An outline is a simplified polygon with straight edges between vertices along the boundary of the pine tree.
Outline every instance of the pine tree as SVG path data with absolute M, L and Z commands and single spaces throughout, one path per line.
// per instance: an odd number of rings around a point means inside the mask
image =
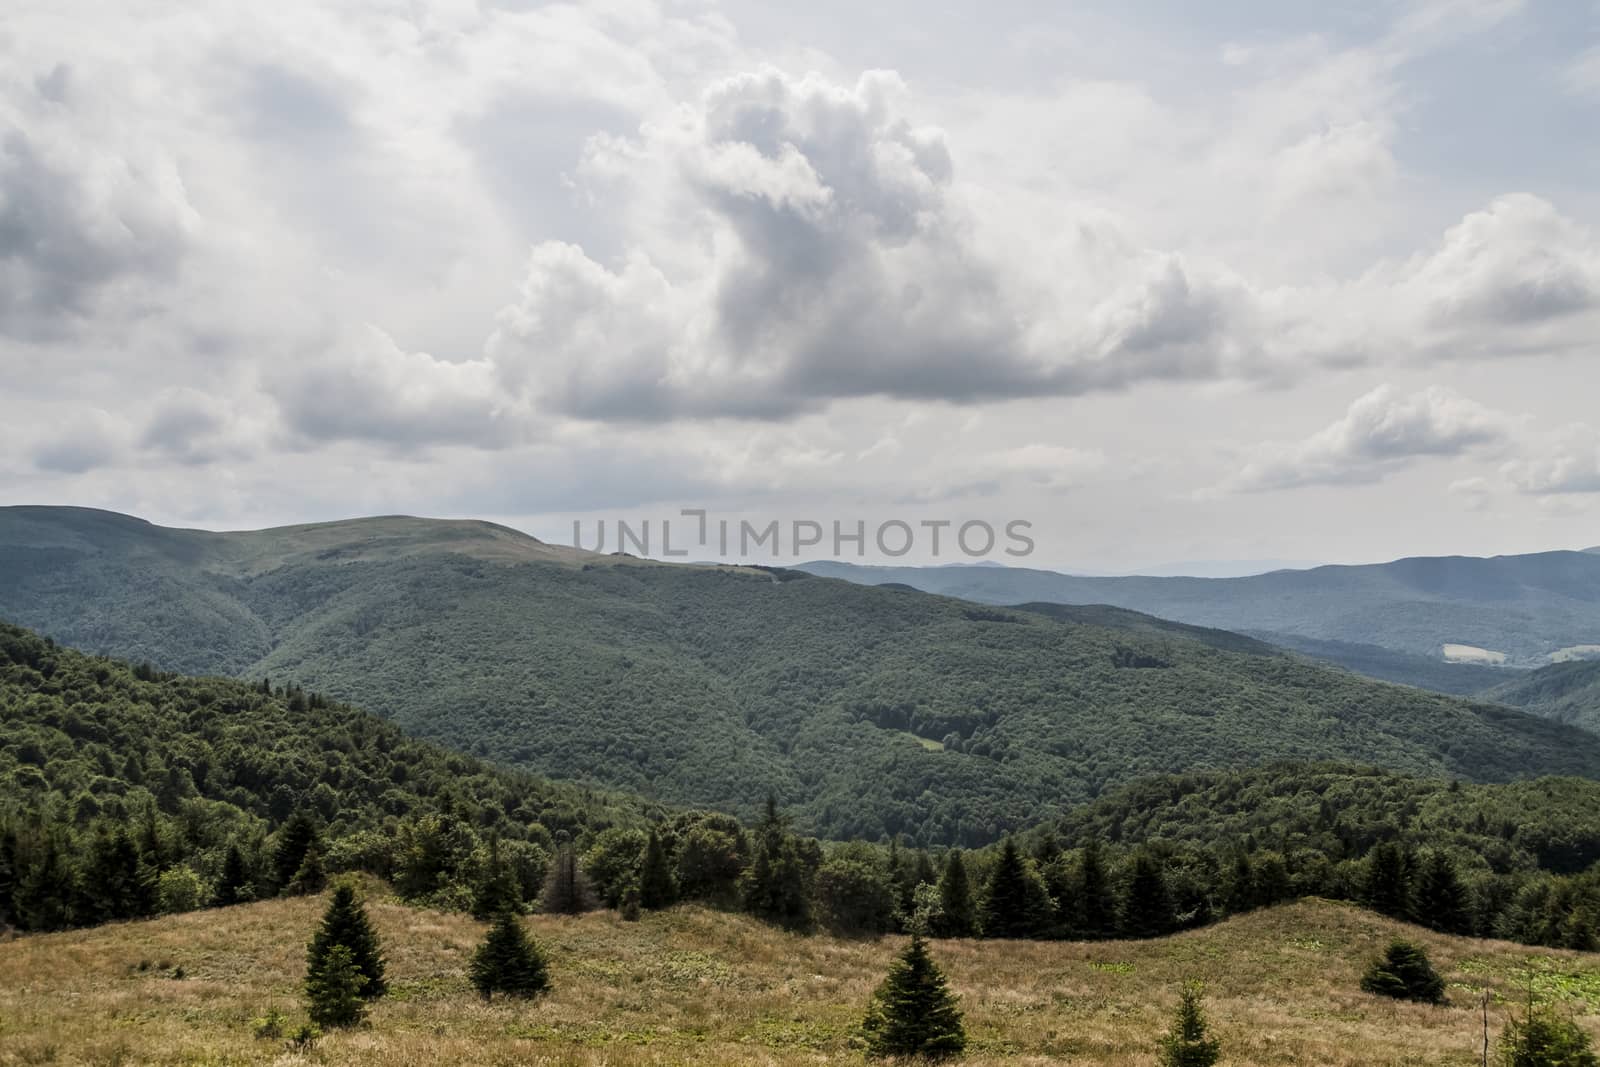
M 1084 936 L 1091 938 L 1109 937 L 1114 931 L 1116 916 L 1114 900 L 1099 841 L 1092 838 L 1083 846 L 1078 869 L 1078 889 L 1079 927 Z
M 60 844 L 52 834 L 46 834 L 39 839 L 30 862 L 23 868 L 13 892 L 13 903 L 19 925 L 26 930 L 38 932 L 64 929 L 70 922 L 69 900 L 77 880 Z
M 652 830 L 649 836 L 640 869 L 638 892 L 640 907 L 649 910 L 658 910 L 670 906 L 676 899 L 677 892 L 672 870 L 664 847 L 657 832 Z
M 300 866 L 291 880 L 284 888 L 284 892 L 292 896 L 310 895 L 321 892 L 327 885 L 327 877 L 323 859 L 323 851 L 319 840 L 314 840 L 306 850 Z
M 311 1022 L 320 1027 L 353 1026 L 362 1020 L 365 1010 L 364 999 L 369 995 L 369 981 L 356 965 L 351 949 L 344 945 L 332 945 L 308 974 L 305 983 L 305 993 Z
M 1221 1043 L 1209 1036 L 1201 1005 L 1202 987 L 1196 982 L 1185 983 L 1180 995 L 1180 1002 L 1172 1027 L 1161 1040 L 1159 1061 L 1162 1067 L 1211 1067 L 1218 1061 Z
M 778 812 L 775 799 L 769 796 L 765 816 L 756 831 L 752 862 L 740 879 L 741 895 L 745 910 L 759 918 L 792 929 L 808 929 L 812 919 L 810 910 L 811 880 L 794 838 L 787 830 L 787 822 Z
M 1444 983 L 1421 948 L 1409 942 L 1397 939 L 1391 942 L 1384 956 L 1373 962 L 1361 980 L 1361 990 L 1372 994 L 1433 1004 L 1442 1003 L 1444 998 Z
M 966 1039 L 956 998 L 949 990 L 945 977 L 930 957 L 920 931 L 913 931 L 909 947 L 892 966 L 889 974 L 876 991 L 863 1024 L 870 1056 L 876 1057 L 899 1056 L 918 1056 L 934 1059 L 959 1054 L 965 1047 Z
M 313 821 L 305 812 L 295 811 L 279 830 L 273 858 L 274 889 L 284 891 L 292 884 L 305 861 L 307 853 L 315 845 L 320 845 L 319 834 Z
M 473 985 L 487 1001 L 494 993 L 525 998 L 547 991 L 549 984 L 546 962 L 538 948 L 528 936 L 519 917 L 510 911 L 503 911 L 494 920 L 490 929 L 476 950 L 470 963 L 469 976 Z
M 981 927 L 983 936 L 991 938 L 1028 938 L 1037 933 L 1044 917 L 1040 913 L 1040 888 L 1032 884 L 1036 879 L 1012 839 L 1008 837 L 1003 843 L 1000 855 L 988 882 L 981 912 Z
M 1231 914 L 1242 914 L 1255 908 L 1258 902 L 1254 872 L 1248 854 L 1241 849 L 1236 853 L 1227 884 L 1226 909 Z
M 82 870 L 81 895 L 77 918 L 79 922 L 95 923 L 141 917 L 153 914 L 155 907 L 154 871 L 146 865 L 138 847 L 126 829 L 120 828 L 113 833 L 99 835 L 95 840 Z
M 1155 857 L 1146 852 L 1140 852 L 1135 858 L 1121 912 L 1121 927 L 1124 934 L 1131 937 L 1155 937 L 1170 932 L 1176 924 L 1172 903 L 1161 864 Z
M 972 898 L 971 889 L 962 851 L 956 848 L 949 855 L 939 885 L 941 913 L 938 923 L 938 934 L 948 937 L 972 937 L 976 930 L 976 912 Z
M 341 882 L 335 889 L 320 926 L 309 945 L 307 954 L 308 974 L 321 974 L 326 967 L 329 954 L 336 946 L 349 950 L 353 966 L 363 979 L 359 995 L 372 1000 L 386 994 L 385 963 L 376 933 L 364 908 L 358 900 L 353 886 L 348 882 Z
M 1387 915 L 1405 917 L 1408 913 L 1410 894 L 1410 865 L 1405 851 L 1395 842 L 1382 842 L 1372 848 L 1368 856 L 1362 888 L 1363 901 L 1373 909 Z
M 253 899 L 254 894 L 250 884 L 250 879 L 243 855 L 236 843 L 230 843 L 213 896 L 213 905 L 221 907 L 234 905 Z
M 498 837 L 492 837 L 489 842 L 487 855 L 482 871 L 473 888 L 471 915 L 480 921 L 489 921 L 505 911 L 520 912 L 522 907 L 521 895 L 511 871 L 502 856 Z
M 1452 933 L 1466 933 L 1470 928 L 1471 918 L 1467 891 L 1460 881 L 1454 862 L 1441 850 L 1433 850 L 1427 854 L 1420 867 L 1410 901 L 1412 916 L 1416 921 L 1438 931 Z

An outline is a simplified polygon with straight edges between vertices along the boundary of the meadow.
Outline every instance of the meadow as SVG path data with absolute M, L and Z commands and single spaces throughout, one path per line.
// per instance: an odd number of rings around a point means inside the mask
M 465 916 L 390 903 L 375 886 L 368 903 L 389 957 L 390 996 L 376 1003 L 366 1027 L 329 1033 L 305 1053 L 254 1035 L 253 1021 L 275 1008 L 299 1022 L 304 945 L 324 906 L 322 897 L 294 898 L 13 940 L 0 946 L 0 1064 L 167 1065 L 507 1065 L 822 1064 L 863 1062 L 857 1030 L 866 1001 L 904 939 L 851 940 L 789 934 L 742 916 L 686 906 L 627 923 L 612 912 L 526 920 L 550 958 L 554 992 L 533 1002 L 483 1002 L 466 983 L 465 960 L 486 927 Z M 1183 979 L 1204 980 L 1210 1019 L 1229 1063 L 1240 1067 L 1473 1064 L 1482 1056 L 1481 990 L 1489 990 L 1491 1037 L 1531 985 L 1593 1032 L 1600 1028 L 1600 956 L 1432 934 L 1341 903 L 1308 899 L 1163 939 L 1140 942 L 935 941 L 932 950 L 961 997 L 971 1044 L 961 1063 L 1150 1065 Z M 1450 985 L 1443 1008 L 1388 1001 L 1358 991 L 1363 964 L 1396 934 L 1423 944 Z

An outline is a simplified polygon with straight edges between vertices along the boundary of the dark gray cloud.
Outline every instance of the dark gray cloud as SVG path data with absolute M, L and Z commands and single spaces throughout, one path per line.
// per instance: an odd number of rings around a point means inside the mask
M 150 147 L 125 143 L 127 132 L 102 129 L 99 86 L 84 86 L 70 65 L 57 64 L 27 83 L 0 90 L 0 336 L 34 341 L 65 337 L 95 313 L 101 298 L 119 283 L 140 287 L 172 281 L 188 248 L 189 209 L 182 186 L 168 160 Z

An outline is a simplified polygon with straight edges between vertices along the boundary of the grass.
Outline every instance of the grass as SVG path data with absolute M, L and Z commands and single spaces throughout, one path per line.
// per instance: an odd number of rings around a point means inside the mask
M 820 1064 L 861 1062 L 855 1032 L 868 997 L 902 940 L 858 941 L 788 935 L 736 916 L 687 907 L 627 924 L 611 913 L 531 919 L 531 929 L 551 955 L 555 992 L 533 1003 L 483 1003 L 466 986 L 464 963 L 484 927 L 468 918 L 376 902 L 371 908 L 388 953 L 392 996 L 376 1004 L 367 1028 L 330 1034 L 304 1056 L 252 1035 L 252 1020 L 276 1008 L 298 1021 L 304 942 L 320 914 L 320 900 L 302 898 L 0 943 L 0 1064 L 327 1065 L 511 1065 Z M 1078 944 L 943 941 L 933 949 L 961 996 L 972 1046 L 963 1063 L 1147 1065 L 1185 977 L 1206 981 L 1210 1016 L 1230 1064 L 1335 1067 L 1478 1063 L 1481 1038 L 1477 991 L 1491 989 L 1495 1030 L 1530 978 L 1592 1031 L 1600 1019 L 1600 957 L 1432 935 L 1341 904 L 1308 900 L 1155 942 Z M 1367 958 L 1398 933 L 1422 942 L 1450 984 L 1451 1004 L 1441 1009 L 1386 1001 L 1358 992 L 1358 975 Z

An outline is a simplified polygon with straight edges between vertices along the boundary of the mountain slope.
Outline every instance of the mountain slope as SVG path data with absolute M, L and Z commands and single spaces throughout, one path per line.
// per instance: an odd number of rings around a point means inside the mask
M 1036 601 L 1113 605 L 1187 623 L 1264 635 L 1287 635 L 1381 647 L 1440 660 L 1443 646 L 1455 643 L 1505 653 L 1513 664 L 1539 665 L 1564 647 L 1600 642 L 1600 556 L 1592 552 L 1549 552 L 1522 556 L 1410 558 L 1378 565 L 1321 567 L 1226 579 L 1163 577 L 1075 577 L 1042 570 L 986 567 L 868 567 L 828 561 L 801 565 L 806 572 L 868 584 L 890 582 L 986 603 L 1011 604 Z
M 1576 660 L 1549 665 L 1517 679 L 1484 691 L 1481 698 L 1520 708 L 1562 722 L 1572 723 L 1593 730 L 1600 730 L 1600 660 Z
M 775 790 L 806 830 L 841 839 L 905 832 L 924 842 L 982 843 L 1144 774 L 1331 758 L 1423 774 L 1495 780 L 1550 773 L 1600 777 L 1600 737 L 1511 711 L 1370 682 L 1283 656 L 1228 651 L 1172 634 L 1081 624 L 942 598 L 745 568 L 670 566 L 615 559 L 506 562 L 471 543 L 482 531 L 437 552 L 433 525 L 409 519 L 409 541 L 381 552 L 318 530 L 313 552 L 283 552 L 280 533 L 195 535 L 101 516 L 29 510 L 20 521 L 0 509 L 0 615 L 70 642 L 175 667 L 294 679 L 387 716 L 416 734 L 528 770 L 631 790 L 665 801 L 751 813 Z M 220 620 L 235 619 L 248 638 L 236 640 Z M 18 566 L 19 548 L 49 566 Z

